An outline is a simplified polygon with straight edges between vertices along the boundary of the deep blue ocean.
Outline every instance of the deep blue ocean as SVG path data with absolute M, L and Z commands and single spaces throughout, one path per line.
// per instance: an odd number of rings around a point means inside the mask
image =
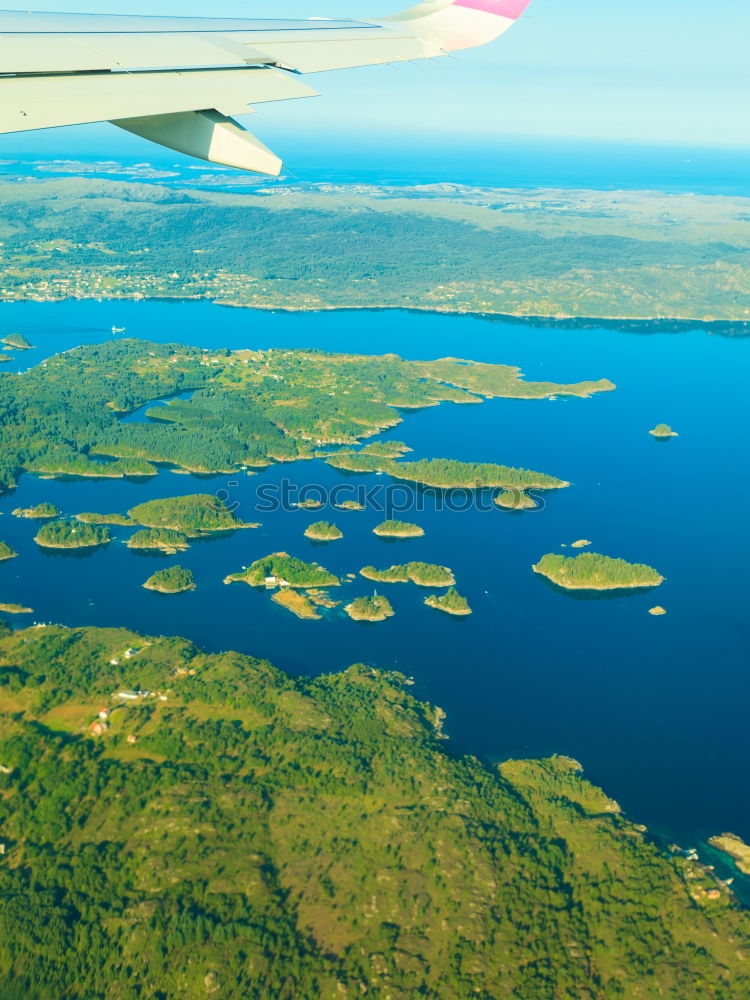
M 667 332 L 643 325 L 638 332 L 596 328 L 560 329 L 472 317 L 396 312 L 271 313 L 224 308 L 204 303 L 69 302 L 57 304 L 16 303 L 0 306 L 0 330 L 24 332 L 36 348 L 17 356 L 23 370 L 60 349 L 109 339 L 112 324 L 128 327 L 126 335 L 201 346 L 317 348 L 429 358 L 451 355 L 520 366 L 528 378 L 563 382 L 608 377 L 618 389 L 589 399 L 493 400 L 478 406 L 444 405 L 410 414 L 387 436 L 407 441 L 417 457 L 448 457 L 525 466 L 570 480 L 572 488 L 546 493 L 544 510 L 522 513 L 436 510 L 433 494 L 423 496 L 424 510 L 399 515 L 423 525 L 425 538 L 393 543 L 371 534 L 381 512 L 300 511 L 255 512 L 257 490 L 268 483 L 386 485 L 387 477 L 347 477 L 318 461 L 276 466 L 252 476 L 197 478 L 163 471 L 152 481 L 45 481 L 25 474 L 15 492 L 0 497 L 0 536 L 20 552 L 20 558 L 0 564 L 0 600 L 27 603 L 35 614 L 14 618 L 15 626 L 41 621 L 71 624 L 125 625 L 149 633 L 186 635 L 210 650 L 237 649 L 266 658 L 294 674 L 336 671 L 356 661 L 397 668 L 415 679 L 415 694 L 445 708 L 453 747 L 491 758 L 568 753 L 635 818 L 687 844 L 726 829 L 750 838 L 750 802 L 747 796 L 750 617 L 747 584 L 747 393 L 750 338 L 718 336 L 701 329 Z M 223 577 L 263 555 L 282 549 L 342 574 L 413 559 L 449 564 L 475 612 L 469 619 L 451 618 L 422 606 L 425 591 L 410 585 L 382 585 L 396 609 L 396 617 L 376 626 L 352 622 L 337 609 L 320 621 L 302 622 L 247 585 L 223 585 Z M 42 551 L 33 542 L 37 524 L 9 516 L 13 508 L 50 500 L 66 513 L 123 511 L 149 498 L 226 489 L 243 519 L 263 521 L 262 529 L 197 543 L 179 557 L 135 554 L 123 545 L 129 530 L 115 527 L 113 544 L 87 555 Z M 654 565 L 667 579 L 652 593 L 592 599 L 556 591 L 531 571 L 532 562 L 579 538 L 591 539 L 594 551 Z M 193 569 L 199 588 L 193 593 L 170 597 L 142 590 L 141 583 L 156 569 L 174 561 Z M 316 545 L 302 536 L 307 524 L 322 517 L 336 521 L 346 538 L 330 545 Z M 663 420 L 681 435 L 662 443 L 646 431 Z M 335 593 L 348 599 L 373 590 L 362 578 Z M 646 612 L 659 603 L 668 615 L 657 619 Z

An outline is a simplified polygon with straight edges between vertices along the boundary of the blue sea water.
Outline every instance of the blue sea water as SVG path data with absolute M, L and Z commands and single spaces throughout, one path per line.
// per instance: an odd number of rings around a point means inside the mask
M 434 494 L 424 494 L 424 510 L 399 514 L 424 526 L 425 538 L 393 543 L 371 534 L 380 512 L 292 511 L 255 514 L 258 489 L 271 483 L 386 485 L 387 477 L 347 477 L 318 461 L 275 466 L 252 476 L 197 478 L 163 471 L 152 481 L 44 481 L 26 474 L 14 493 L 0 496 L 0 536 L 20 552 L 19 558 L 0 565 L 0 600 L 27 603 L 36 613 L 13 621 L 17 626 L 35 621 L 129 626 L 151 634 L 185 634 L 210 650 L 241 649 L 296 673 L 327 673 L 361 660 L 414 676 L 416 694 L 446 708 L 453 747 L 495 759 L 563 753 L 573 756 L 634 817 L 686 842 L 727 829 L 750 838 L 750 804 L 746 795 L 750 690 L 746 569 L 748 562 L 746 511 L 750 474 L 746 456 L 749 338 L 716 336 L 701 328 L 670 333 L 646 325 L 637 332 L 595 328 L 558 329 L 475 317 L 393 312 L 271 313 L 223 308 L 205 303 L 9 303 L 0 307 L 0 329 L 22 331 L 36 347 L 16 357 L 24 369 L 57 351 L 110 338 L 110 326 L 127 326 L 127 335 L 202 346 L 318 348 L 430 358 L 450 355 L 520 366 L 528 378 L 561 382 L 608 377 L 618 389 L 589 399 L 491 400 L 478 407 L 448 404 L 404 415 L 404 422 L 386 436 L 407 441 L 417 457 L 449 457 L 525 466 L 570 480 L 571 488 L 547 493 L 543 511 L 522 513 L 437 510 Z M 224 586 L 223 577 L 265 554 L 282 549 L 342 574 L 413 559 L 449 564 L 475 612 L 469 619 L 451 618 L 423 606 L 424 591 L 410 585 L 382 586 L 396 609 L 396 617 L 376 626 L 353 622 L 336 609 L 317 622 L 303 622 L 245 585 Z M 197 543 L 178 557 L 136 554 L 125 547 L 128 529 L 114 528 L 115 542 L 88 555 L 42 551 L 33 542 L 36 524 L 9 516 L 13 508 L 50 500 L 66 513 L 123 511 L 149 498 L 225 489 L 244 519 L 262 521 L 262 528 Z M 594 551 L 654 565 L 667 580 L 654 592 L 594 599 L 558 592 L 531 571 L 532 563 L 578 538 L 592 539 Z M 197 591 L 167 598 L 139 586 L 157 568 L 178 562 L 194 570 Z M 338 522 L 346 538 L 328 546 L 303 538 L 305 525 L 322 517 Z M 663 420 L 681 436 L 659 443 L 646 432 Z M 361 577 L 335 594 L 347 600 L 373 590 Z M 657 619 L 646 612 L 658 602 L 668 615 Z

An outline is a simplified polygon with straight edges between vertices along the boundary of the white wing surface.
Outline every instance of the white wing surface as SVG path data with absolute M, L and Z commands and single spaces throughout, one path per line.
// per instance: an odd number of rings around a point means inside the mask
M 258 103 L 316 96 L 316 92 L 300 80 L 300 74 L 434 57 L 490 41 L 509 29 L 531 0 L 429 0 L 401 14 L 375 22 L 332 20 L 278 21 L 260 20 L 144 17 L 0 12 L 0 134 L 106 120 L 167 147 L 207 160 L 260 173 L 279 175 L 282 162 L 231 116 L 247 113 Z

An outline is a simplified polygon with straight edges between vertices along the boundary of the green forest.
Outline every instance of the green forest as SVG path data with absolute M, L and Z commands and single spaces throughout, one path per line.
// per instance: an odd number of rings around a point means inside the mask
M 128 547 L 132 549 L 160 549 L 166 552 L 174 552 L 187 549 L 190 543 L 186 535 L 178 531 L 167 528 L 147 528 L 136 531 L 128 540 Z
M 10 545 L 9 545 L 4 541 L 0 540 L 0 561 L 4 561 L 15 557 L 17 554 Z
M 128 513 L 131 520 L 147 528 L 168 529 L 192 537 L 199 537 L 207 533 L 219 531 L 229 531 L 247 526 L 234 515 L 219 498 L 209 494 L 195 494 L 190 495 L 151 500 L 132 508 Z
M 377 582 L 394 583 L 405 583 L 412 582 L 422 586 L 431 586 L 442 587 L 452 585 L 455 581 L 453 573 L 448 567 L 422 562 L 410 562 L 403 565 L 395 565 L 383 570 L 379 570 L 369 565 L 362 568 L 359 573 L 364 577 Z
M 382 595 L 374 594 L 370 596 L 361 596 L 354 599 L 345 609 L 348 615 L 356 621 L 367 621 L 374 622 L 381 621 L 394 616 L 395 612 L 388 598 Z
M 388 537 L 418 537 L 424 535 L 424 530 L 417 524 L 394 519 L 387 519 L 376 526 L 373 530 L 375 534 Z
M 585 552 L 573 557 L 551 554 L 544 555 L 534 567 L 535 572 L 545 576 L 560 586 L 576 589 L 608 589 L 650 587 L 661 585 L 664 578 L 653 568 L 647 565 L 630 563 L 620 558 L 613 558 L 591 552 Z
M 106 544 L 112 539 L 109 530 L 106 526 L 88 524 L 75 521 L 59 519 L 45 522 L 39 529 L 34 539 L 38 545 L 57 548 L 80 548 L 97 546 Z
M 456 615 L 467 615 L 472 613 L 471 608 L 467 600 L 453 587 L 452 587 L 443 594 L 439 595 L 429 595 L 425 600 L 425 604 L 435 609 L 440 610 Z
M 282 552 L 275 553 L 255 561 L 245 570 L 227 577 L 226 582 L 244 582 L 254 586 L 263 586 L 267 580 L 273 580 L 275 584 L 283 582 L 295 587 L 325 587 L 338 585 L 340 581 L 337 577 L 316 563 L 309 563 Z
M 343 534 L 339 528 L 333 523 L 325 521 L 318 521 L 309 525 L 305 530 L 304 534 L 309 538 L 316 540 L 328 541 L 339 540 L 343 538 Z
M 190 570 L 178 565 L 174 565 L 156 572 L 143 584 L 146 589 L 155 590 L 164 593 L 178 593 L 195 589 L 196 585 L 193 574 Z
M 247 351 L 209 350 L 119 338 L 100 345 L 87 345 L 50 358 L 25 373 L 0 376 L 0 489 L 10 489 L 24 470 L 49 475 L 74 475 L 99 478 L 156 476 L 155 461 L 202 473 L 228 472 L 310 457 L 321 445 L 356 445 L 404 420 L 400 406 L 433 406 L 451 395 L 444 379 L 455 369 L 455 378 L 471 379 L 473 363 L 441 367 L 434 378 L 423 370 L 423 362 L 407 362 L 395 355 L 373 357 L 315 351 Z M 483 477 L 511 485 L 561 485 L 551 477 L 492 466 L 446 462 L 405 463 L 386 456 L 405 451 L 402 443 L 372 443 L 362 452 L 328 459 L 336 467 L 388 472 L 417 482 L 443 480 L 449 485 L 473 485 Z M 567 387 L 525 382 L 515 367 L 479 365 L 481 380 L 495 379 L 498 394 L 548 394 Z M 148 408 L 149 421 L 122 422 L 121 417 L 156 400 L 187 394 L 191 396 Z
M 750 992 L 750 918 L 709 870 L 661 846 L 630 821 L 566 759 L 507 762 L 498 769 L 447 749 L 434 708 L 413 698 L 402 676 L 361 666 L 316 679 L 287 677 L 268 663 L 235 653 L 207 655 L 183 639 L 143 638 L 125 630 L 69 629 L 50 626 L 5 634 L 0 640 L 0 824 L 0 994 L 6 1000 L 201 1000 L 211 994 L 229 1000 L 356 1000 L 367 993 L 396 1000 L 574 1000 L 746 999 Z M 143 693 L 131 702 L 113 696 L 126 689 Z

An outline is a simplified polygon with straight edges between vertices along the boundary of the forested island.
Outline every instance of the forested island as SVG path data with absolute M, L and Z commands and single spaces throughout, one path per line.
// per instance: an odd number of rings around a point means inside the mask
M 429 607 L 457 616 L 466 616 L 472 614 L 472 610 L 467 600 L 452 586 L 448 591 L 440 595 L 432 594 L 425 598 L 425 604 Z
M 224 583 L 243 582 L 253 586 L 313 588 L 336 586 L 340 584 L 340 579 L 316 563 L 307 563 L 284 552 L 278 552 L 257 560 L 241 572 L 229 575 L 225 579 Z
M 405 583 L 412 582 L 420 586 L 431 587 L 445 587 L 453 585 L 455 581 L 454 573 L 447 567 L 423 562 L 410 562 L 403 565 L 395 565 L 381 571 L 372 566 L 364 566 L 359 573 L 364 577 L 375 582 L 392 583 Z
M 24 470 L 45 476 L 68 475 L 99 478 L 156 476 L 158 462 L 196 473 L 247 472 L 273 463 L 312 458 L 325 445 L 344 446 L 344 452 L 328 458 L 331 464 L 360 471 L 384 471 L 401 478 L 447 486 L 470 485 L 545 486 L 562 485 L 561 481 L 500 466 L 400 461 L 407 447 L 401 442 L 371 442 L 375 435 L 400 423 L 408 410 L 470 395 L 476 402 L 493 395 L 536 398 L 566 391 L 582 395 L 614 388 L 605 380 L 568 386 L 527 382 L 516 367 L 443 359 L 433 362 L 408 362 L 396 355 L 368 356 L 317 351 L 204 349 L 121 338 L 73 349 L 52 357 L 22 374 L 9 374 L 0 381 L 0 410 L 5 415 L 0 431 L 0 490 L 12 488 Z M 179 397 L 147 410 L 150 421 L 124 422 L 121 417 L 160 398 Z M 462 385 L 475 385 L 482 395 L 471 395 Z M 364 444 L 363 451 L 351 454 L 345 449 Z
M 254 523 L 244 523 L 215 496 L 208 494 L 196 494 L 148 501 L 131 509 L 128 514 L 131 521 L 148 528 L 170 530 L 192 538 L 198 538 L 210 533 L 232 531 L 242 528 L 257 527 Z
M 673 431 L 669 425 L 661 422 L 648 432 L 655 438 L 666 439 L 679 436 L 677 432 Z
M 501 487 L 506 490 L 549 489 L 567 487 L 569 483 L 546 474 L 490 463 L 465 462 L 448 459 L 436 459 L 407 462 L 387 459 L 358 452 L 331 456 L 326 463 L 341 470 L 361 473 L 382 472 L 396 479 L 444 490 L 455 489 L 472 490 Z
M 109 529 L 105 526 L 93 525 L 67 520 L 54 520 L 45 522 L 41 527 L 33 540 L 41 547 L 61 549 L 75 549 L 95 547 L 108 544 L 111 539 Z
M 591 552 L 585 552 L 573 557 L 567 557 L 556 554 L 548 554 L 542 557 L 537 564 L 533 566 L 534 572 L 544 576 L 556 584 L 567 589 L 612 590 L 631 588 L 650 588 L 660 585 L 665 579 L 652 567 L 642 564 L 633 564 L 619 558 L 613 558 Z
M 497 506 L 506 510 L 526 510 L 535 509 L 537 505 L 536 501 L 523 490 L 506 489 L 495 497 L 494 501 Z
M 375 534 L 381 537 L 392 538 L 407 538 L 420 537 L 425 534 L 424 529 L 413 523 L 390 519 L 379 524 L 372 530 Z
M 344 608 L 349 617 L 355 621 L 378 622 L 384 621 L 395 614 L 389 600 L 381 595 L 375 595 L 358 597 Z
M 399 1000 L 465 1000 L 469 997 L 538 1000 L 569 996 L 745 1000 L 750 993 L 750 913 L 736 906 L 729 888 L 702 864 L 662 849 L 564 758 L 506 762 L 499 768 L 445 747 L 435 707 L 415 700 L 401 675 L 360 665 L 315 678 L 287 676 L 267 662 L 233 652 L 207 655 L 184 639 L 140 636 L 125 630 L 43 626 L 0 637 L 0 815 L 5 853 L 0 869 L 0 965 L 4 993 L 10 998 L 111 1000 L 140 995 L 175 1000 L 213 995 L 255 1000 L 274 998 L 359 1000 L 362 991 Z M 114 693 L 130 689 L 155 692 L 168 700 L 127 702 L 116 710 L 116 724 L 90 729 Z M 132 646 L 139 654 L 128 660 L 121 653 Z
M 188 537 L 183 533 L 167 528 L 149 528 L 136 531 L 128 540 L 127 544 L 130 549 L 153 550 L 158 550 L 168 555 L 172 555 L 178 552 L 188 550 L 190 543 Z
M 32 507 L 26 508 L 17 508 L 12 511 L 12 516 L 28 519 L 49 519 L 59 517 L 61 513 L 59 509 L 54 505 L 48 502 L 44 502 Z
M 4 541 L 0 540 L 0 561 L 5 561 L 16 557 L 18 553 Z
M 318 521 L 308 526 L 305 530 L 304 535 L 311 540 L 328 542 L 343 538 L 343 534 L 335 524 L 324 521 Z
M 156 591 L 165 594 L 175 594 L 196 589 L 196 583 L 192 572 L 189 569 L 176 565 L 155 572 L 142 586 L 146 589 Z
M 31 349 L 32 345 L 24 335 L 20 333 L 12 333 L 0 338 L 0 342 L 8 347 L 17 350 L 24 350 Z
M 26 614 L 33 613 L 33 609 L 17 603 L 0 603 L 0 612 L 11 614 Z M 1 627 L 0 631 L 2 631 Z

